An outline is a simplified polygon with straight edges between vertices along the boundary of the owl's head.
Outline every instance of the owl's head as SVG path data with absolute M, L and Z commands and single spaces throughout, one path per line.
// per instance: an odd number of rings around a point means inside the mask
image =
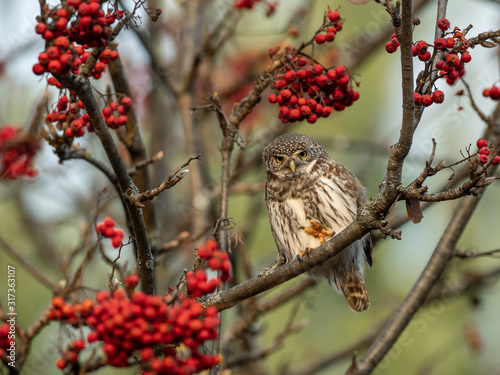
M 271 141 L 263 150 L 263 158 L 267 172 L 283 178 L 291 178 L 305 173 L 309 173 L 320 156 L 327 156 L 326 151 L 317 141 L 310 137 L 302 134 L 294 133 L 290 133 L 278 137 Z

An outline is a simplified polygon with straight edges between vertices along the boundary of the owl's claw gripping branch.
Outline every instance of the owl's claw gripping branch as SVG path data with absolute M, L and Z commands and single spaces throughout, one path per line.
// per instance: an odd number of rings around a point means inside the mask
M 306 233 L 310 234 L 315 237 L 319 238 L 319 239 L 322 244 L 325 240 L 325 237 L 332 237 L 334 234 L 334 232 L 330 230 L 324 229 L 319 222 L 314 219 L 310 217 L 305 218 L 311 223 L 312 227 L 302 227 L 298 229 L 303 229 Z
M 302 252 L 300 252 L 297 256 L 298 261 L 302 261 L 304 257 L 309 255 L 313 249 L 309 247 L 308 247 Z

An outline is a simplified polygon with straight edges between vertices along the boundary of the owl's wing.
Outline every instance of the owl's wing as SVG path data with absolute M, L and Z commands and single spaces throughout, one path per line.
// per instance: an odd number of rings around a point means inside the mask
M 359 181 L 353 173 L 340 163 L 330 160 L 328 168 L 324 172 L 315 184 L 318 197 L 317 205 L 315 210 L 321 221 L 337 233 L 342 230 L 355 220 L 357 211 L 358 204 L 366 204 L 367 201 L 364 189 Z M 371 267 L 372 263 L 372 244 L 371 235 L 367 234 L 362 240 L 364 254 L 367 262 Z

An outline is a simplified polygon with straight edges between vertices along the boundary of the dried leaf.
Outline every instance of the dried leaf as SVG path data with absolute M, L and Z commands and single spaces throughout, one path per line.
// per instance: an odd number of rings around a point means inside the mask
M 419 201 L 415 199 L 407 199 L 406 202 L 406 206 L 408 217 L 416 224 L 420 222 L 423 217 L 423 216 L 420 205 L 420 201 Z

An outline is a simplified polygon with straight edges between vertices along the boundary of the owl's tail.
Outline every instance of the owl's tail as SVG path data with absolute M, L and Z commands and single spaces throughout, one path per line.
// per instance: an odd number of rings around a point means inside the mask
M 370 303 L 369 299 L 362 276 L 358 272 L 354 272 L 341 281 L 339 286 L 346 298 L 349 306 L 354 312 L 362 312 L 366 311 L 370 307 Z

